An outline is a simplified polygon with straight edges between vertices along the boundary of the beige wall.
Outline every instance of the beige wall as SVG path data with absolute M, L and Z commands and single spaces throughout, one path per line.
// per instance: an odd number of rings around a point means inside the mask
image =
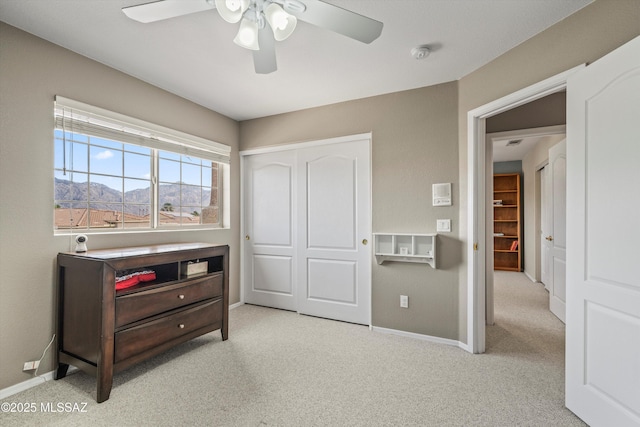
M 459 135 L 459 144 L 460 217 L 459 222 L 462 226 L 462 239 L 466 246 L 467 195 L 467 112 L 481 106 L 569 69 L 584 63 L 591 63 L 640 34 L 640 0 L 596 0 L 595 2 L 525 42 L 472 73 L 459 80 L 459 108 L 458 113 Z M 465 260 L 460 271 L 460 340 L 466 343 L 466 310 L 467 280 Z
M 566 122 L 566 92 L 558 92 L 491 117 L 486 120 L 486 133 L 500 132 L 542 127 L 558 125 L 564 125 Z
M 458 296 L 458 278 L 457 267 L 461 261 L 461 246 L 458 239 L 457 154 L 457 82 L 434 86 L 385 95 L 247 121 L 241 123 L 241 149 L 246 150 L 259 147 L 328 138 L 372 131 L 372 216 L 373 232 L 432 233 L 436 231 L 436 219 L 452 218 L 452 233 L 443 233 L 438 240 L 438 270 L 425 265 L 398 263 L 372 264 L 372 318 L 374 326 L 395 329 L 457 340 Z M 454 194 L 453 207 L 433 207 L 431 200 L 431 184 L 451 181 Z M 409 309 L 399 308 L 399 298 L 401 294 L 409 296 Z
M 0 22 L 0 198 L 0 336 L 0 389 L 31 379 L 31 374 L 21 372 L 24 362 L 39 359 L 54 331 L 55 280 L 54 276 L 56 253 L 70 249 L 68 236 L 53 236 L 53 204 L 52 159 L 53 99 L 56 94 L 230 145 L 232 149 L 231 216 L 231 229 L 201 232 L 181 232 L 91 235 L 88 243 L 91 248 L 100 248 L 169 242 L 196 241 L 227 243 L 231 245 L 231 302 L 239 301 L 239 257 L 237 241 L 239 210 L 238 140 L 239 127 L 237 122 L 93 61 Z M 39 373 L 53 370 L 51 350 Z

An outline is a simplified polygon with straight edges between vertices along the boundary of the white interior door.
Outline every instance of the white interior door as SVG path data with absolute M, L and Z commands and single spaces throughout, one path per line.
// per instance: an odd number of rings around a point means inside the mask
M 547 274 L 549 283 L 549 303 L 550 311 L 565 323 L 566 289 L 566 167 L 567 163 L 566 148 L 566 140 L 564 140 L 549 149 L 549 187 L 550 191 L 549 198 L 550 205 L 548 207 L 551 215 L 550 222 L 549 234 L 545 235 L 545 246 L 548 250 L 547 266 L 549 270 Z
M 550 255 L 552 242 L 546 238 L 552 234 L 552 219 L 551 200 L 552 192 L 550 186 L 549 169 L 551 168 L 547 165 L 540 170 L 541 198 L 541 227 L 540 231 L 541 243 L 541 282 L 545 285 L 545 289 L 550 290 L 551 280 L 552 280 L 550 263 L 551 259 Z
M 243 277 L 245 302 L 260 305 L 289 310 L 296 310 L 296 239 L 296 159 L 295 151 L 283 151 L 273 153 L 245 156 L 243 165 L 244 229 L 244 254 Z
M 371 265 L 370 234 L 371 225 L 370 214 L 370 152 L 369 139 L 346 143 L 309 148 L 299 151 L 299 221 L 301 225 L 298 248 L 299 264 L 299 280 L 298 309 L 300 313 L 363 324 L 370 324 Z
M 494 264 L 494 238 L 487 238 L 485 242 L 485 300 L 485 316 L 487 325 L 495 325 L 495 319 Z M 485 205 L 486 209 L 485 224 L 485 230 L 491 230 L 493 233 L 494 223 L 494 212 L 493 201 L 494 197 L 493 188 L 494 177 L 493 160 L 494 143 L 491 138 L 491 143 L 487 143 L 485 147 L 485 161 L 486 167 L 484 179 L 485 187 Z
M 569 267 L 567 274 L 566 406 L 591 426 L 640 426 L 640 276 L 638 272 L 640 229 L 638 218 L 640 207 L 640 42 L 638 37 L 587 67 L 568 80 L 567 117 L 567 152 L 569 160 L 567 172 L 567 263 Z

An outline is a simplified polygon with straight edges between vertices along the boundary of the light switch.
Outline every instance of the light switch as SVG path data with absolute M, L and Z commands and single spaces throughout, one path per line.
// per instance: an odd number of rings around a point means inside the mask
M 437 222 L 437 232 L 450 232 L 451 230 L 451 220 L 449 219 L 438 219 Z

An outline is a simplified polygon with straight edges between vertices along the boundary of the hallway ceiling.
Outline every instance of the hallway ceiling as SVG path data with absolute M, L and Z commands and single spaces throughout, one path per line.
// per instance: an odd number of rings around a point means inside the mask
M 494 142 L 493 151 L 493 162 L 521 161 L 544 137 L 538 136 L 533 137 L 513 138 L 515 140 L 520 140 L 522 141 L 515 146 L 508 146 L 508 141 L 500 141 Z
M 300 21 L 293 35 L 276 46 L 278 71 L 261 76 L 254 72 L 251 52 L 232 43 L 238 26 L 224 22 L 214 9 L 148 24 L 142 24 L 127 18 L 120 8 L 144 3 L 149 0 L 0 0 L 0 20 L 237 120 L 244 120 L 437 84 L 459 79 L 590 3 L 592 0 L 331 0 L 325 1 L 383 22 L 382 36 L 369 45 Z M 433 52 L 425 60 L 415 60 L 410 49 L 423 44 L 429 45 Z

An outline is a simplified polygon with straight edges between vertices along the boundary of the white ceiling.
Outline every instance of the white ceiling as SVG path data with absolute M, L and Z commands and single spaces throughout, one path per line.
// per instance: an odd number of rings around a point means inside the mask
M 514 138 L 498 141 L 494 141 L 493 152 L 493 162 L 499 162 L 518 161 L 523 159 L 544 137 L 538 136 L 532 137 Z M 516 145 L 507 145 L 512 140 L 520 140 L 521 142 Z
M 493 162 L 499 162 L 520 161 L 541 142 L 549 143 L 552 145 L 560 141 L 566 137 L 564 126 L 551 126 L 551 127 L 532 129 L 527 129 L 490 134 L 488 136 L 489 140 L 493 143 Z M 510 146 L 509 141 L 521 141 L 517 144 Z
M 0 20 L 237 120 L 244 120 L 457 80 L 588 4 L 593 0 L 329 0 L 325 1 L 384 22 L 381 38 L 368 45 L 300 21 L 293 36 L 277 45 L 278 72 L 259 76 L 254 72 L 251 52 L 232 43 L 238 26 L 222 21 L 215 9 L 149 24 L 142 24 L 128 19 L 121 11 L 122 7 L 145 3 L 150 0 L 0 0 Z M 426 60 L 414 60 L 409 51 L 420 44 L 430 44 L 434 50 Z

